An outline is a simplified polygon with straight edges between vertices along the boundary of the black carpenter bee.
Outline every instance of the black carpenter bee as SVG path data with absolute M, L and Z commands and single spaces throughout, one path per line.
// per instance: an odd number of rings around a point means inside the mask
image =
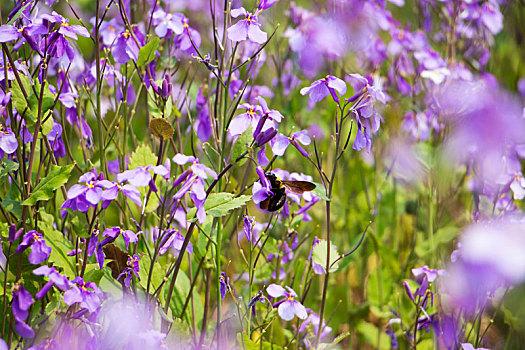
M 260 208 L 267 210 L 271 212 L 276 211 L 282 208 L 286 200 L 286 189 L 292 192 L 297 194 L 301 194 L 307 191 L 311 191 L 315 189 L 316 185 L 310 182 L 306 181 L 284 181 L 279 179 L 276 175 L 271 172 L 267 172 L 265 175 L 270 182 L 271 191 L 275 194 L 260 203 Z

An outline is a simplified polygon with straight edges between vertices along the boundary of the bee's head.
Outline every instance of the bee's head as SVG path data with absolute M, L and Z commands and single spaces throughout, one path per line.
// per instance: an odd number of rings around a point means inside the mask
M 264 174 L 270 182 L 273 188 L 279 188 L 282 186 L 282 182 L 275 174 L 271 172 L 268 172 Z
M 273 181 L 277 180 L 277 178 L 275 174 L 271 172 L 266 172 L 265 175 L 268 179 L 268 180 Z

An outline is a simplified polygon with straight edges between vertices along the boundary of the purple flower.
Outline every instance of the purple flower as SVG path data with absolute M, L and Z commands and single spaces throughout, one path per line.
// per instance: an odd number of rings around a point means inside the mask
M 177 229 L 173 228 L 169 228 L 168 230 L 160 232 L 160 239 L 162 240 L 159 246 L 159 255 L 164 255 L 171 247 L 177 254 L 181 251 L 185 238 Z M 152 228 L 153 240 L 156 241 L 159 236 L 159 232 L 158 227 Z M 193 248 L 191 243 L 188 243 L 187 250 L 189 254 L 193 254 Z
M 267 289 L 267 293 L 274 298 L 285 297 L 273 305 L 274 308 L 278 307 L 278 313 L 281 318 L 286 321 L 290 321 L 296 316 L 300 319 L 306 319 L 308 315 L 305 307 L 298 301 L 294 299 L 298 297 L 294 290 L 287 286 L 286 285 L 286 289 L 280 286 L 275 284 L 271 284 Z
M 24 289 L 23 285 L 14 285 L 12 289 L 13 300 L 12 305 L 13 315 L 16 321 L 15 328 L 17 332 L 21 337 L 26 338 L 34 338 L 34 331 L 24 322 L 28 316 L 28 311 L 30 307 L 34 301 L 30 293 Z
M 49 142 L 53 150 L 54 155 L 58 158 L 65 157 L 66 153 L 65 148 L 65 146 L 61 137 L 63 130 L 61 125 L 56 122 L 55 121 L 51 130 L 47 136 Z
M 123 230 L 119 227 L 111 227 L 113 228 L 108 228 L 104 230 L 103 235 L 103 237 L 110 237 L 114 240 L 121 234 L 126 244 L 126 248 L 129 249 L 129 242 L 134 243 L 138 241 L 138 239 L 137 234 L 130 230 Z
M 269 109 L 266 102 L 260 95 L 257 99 L 262 110 L 262 118 L 259 119 L 255 128 L 253 132 L 253 136 L 257 141 L 259 145 L 269 142 L 259 138 L 260 133 L 268 130 L 275 135 L 277 132 L 278 125 L 284 117 L 279 111 Z M 268 121 L 270 123 L 265 123 Z
M 271 184 L 269 180 L 265 177 L 264 171 L 261 167 L 257 167 L 256 170 L 260 180 L 260 182 L 258 181 L 254 182 L 252 189 L 252 199 L 256 205 L 258 205 L 265 200 L 275 194 L 271 190 Z
M 99 183 L 103 178 L 103 173 L 98 174 L 95 168 L 90 172 L 86 173 L 79 178 L 79 183 L 85 183 L 85 185 L 78 184 L 74 185 L 68 190 L 67 199 L 62 205 L 62 209 L 70 209 L 85 212 L 91 207 L 96 207 L 102 199 L 103 186 Z
M 46 265 L 44 265 L 32 271 L 34 275 L 41 275 L 48 276 L 49 280 L 40 291 L 36 293 L 35 298 L 39 299 L 43 298 L 51 288 L 55 285 L 60 289 L 64 291 L 68 290 L 71 286 L 70 282 L 67 277 L 60 275 L 54 267 L 50 267 Z
M 182 14 L 178 13 L 166 13 L 161 9 L 157 9 L 153 15 L 153 18 L 156 23 L 155 32 L 159 38 L 163 38 L 167 36 L 171 33 L 177 35 L 183 33 L 183 19 L 186 17 Z
M 77 40 L 79 35 L 85 37 L 90 37 L 88 30 L 82 26 L 78 25 L 69 25 L 69 20 L 53 11 L 52 15 L 46 14 L 41 16 L 43 26 L 47 27 L 51 27 L 56 24 L 59 26 L 57 31 L 53 32 L 48 36 L 47 40 L 43 40 L 41 43 L 41 52 L 48 46 L 48 53 L 53 57 L 61 58 L 65 53 L 71 62 L 72 62 L 76 54 L 66 38 Z M 40 30 L 38 27 L 39 33 L 43 34 Z
M 315 81 L 308 87 L 305 87 L 300 90 L 301 95 L 309 95 L 309 102 L 315 103 L 320 101 L 330 94 L 336 103 L 339 103 L 339 97 L 336 92 L 337 91 L 341 97 L 343 95 L 346 93 L 346 85 L 344 81 L 334 76 L 327 75 L 325 78 Z
M 256 310 L 256 306 L 257 302 L 263 303 L 264 304 L 266 299 L 265 298 L 262 291 L 260 289 L 257 294 L 253 297 L 251 299 L 248 305 L 248 308 L 250 308 L 252 313 L 253 318 L 254 317 L 256 316 L 255 312 Z
M 244 215 L 243 218 L 244 225 L 243 228 L 243 232 L 246 238 L 251 244 L 252 240 L 256 241 L 256 237 L 254 234 L 253 229 L 255 221 L 255 217 L 251 216 Z
M 129 288 L 131 279 L 134 274 L 138 279 L 139 275 L 138 274 L 140 270 L 139 265 L 140 257 L 137 255 L 133 255 L 133 256 L 128 258 L 127 262 L 127 266 L 124 270 L 117 278 L 119 281 L 122 276 L 126 276 L 124 282 L 126 287 Z
M 111 47 L 114 43 L 118 36 L 118 33 L 122 33 L 123 29 L 122 25 L 118 23 L 116 19 L 112 17 L 112 19 L 108 21 L 103 21 L 100 26 L 99 34 L 105 47 Z M 95 17 L 91 20 L 93 27 L 95 24 Z
M 107 201 L 111 201 L 117 198 L 119 192 L 121 193 L 129 199 L 141 207 L 142 206 L 141 195 L 139 190 L 133 185 L 129 184 L 123 185 L 106 180 L 100 180 L 97 185 L 105 188 L 105 191 L 101 195 L 102 200 Z
M 192 156 L 188 156 L 178 153 L 180 154 L 175 155 L 172 160 L 179 165 L 183 165 L 189 162 L 192 163 L 189 168 L 180 175 L 175 181 L 173 185 L 174 186 L 182 185 L 178 192 L 172 197 L 176 200 L 179 200 L 188 192 L 197 209 L 197 216 L 199 223 L 203 223 L 206 219 L 206 212 L 204 208 L 204 203 L 206 199 L 206 193 L 204 181 L 210 175 L 213 179 L 217 179 L 217 175 L 216 172 L 210 169 L 203 164 L 199 163 L 198 159 Z
M 497 182 L 501 177 L 501 169 L 505 169 L 505 161 L 508 157 L 508 150 L 513 148 L 517 145 L 525 143 L 525 121 L 522 116 L 523 109 L 517 101 L 496 87 L 490 87 L 486 81 L 480 80 L 468 82 L 458 80 L 454 80 L 435 87 L 432 92 L 431 111 L 440 117 L 445 123 L 449 130 L 445 144 L 445 153 L 448 159 L 456 163 L 468 164 L 476 178 L 492 183 Z
M 387 103 L 387 97 L 383 92 L 379 78 L 374 79 L 370 76 L 364 77 L 358 74 L 349 74 L 348 79 L 354 88 L 355 94 L 347 100 L 354 103 L 353 108 L 355 112 L 354 114 L 356 118 L 358 127 L 356 137 L 352 148 L 359 151 L 366 147 L 370 152 L 371 142 L 371 131 L 376 132 L 379 130 L 381 117 L 375 108 L 375 102 Z
M 193 28 L 189 27 L 188 20 L 187 18 L 183 18 L 183 32 L 175 37 L 174 42 L 175 46 L 179 48 L 183 53 L 189 55 L 193 55 L 196 53 L 195 48 L 199 49 L 201 42 L 201 38 L 199 32 Z
M 320 316 L 308 309 L 306 310 L 310 312 L 308 316 L 301 324 L 299 328 L 299 333 L 307 333 L 307 327 L 311 325 L 314 331 L 313 333 L 316 338 L 319 331 L 320 325 Z M 319 340 L 324 339 L 333 329 L 325 324 L 324 319 L 321 328 L 321 334 Z M 304 341 L 309 343 L 308 339 Z
M 24 251 L 29 247 L 31 247 L 31 252 L 29 255 L 29 262 L 33 264 L 39 264 L 44 261 L 48 258 L 51 252 L 51 247 L 47 246 L 45 241 L 42 235 L 35 230 L 31 230 L 24 235 L 21 243 L 16 250 L 16 252 L 20 253 Z
M 282 134 L 279 134 L 271 141 L 273 154 L 277 156 L 283 156 L 287 148 L 290 144 L 294 145 L 297 149 L 304 157 L 309 157 L 308 153 L 298 144 L 300 143 L 304 145 L 310 145 L 311 141 L 308 135 L 308 130 L 303 130 L 291 134 L 291 136 L 289 137 Z
M 8 81 L 12 81 L 15 80 L 15 75 L 12 67 L 10 63 L 5 64 L 3 58 L 3 56 L 0 56 L 0 82 L 4 81 L 6 74 L 6 67 L 7 69 L 7 77 Z M 15 62 L 15 66 L 18 71 L 23 73 L 25 75 L 29 76 L 30 74 L 27 68 L 27 64 L 21 64 L 18 60 L 16 61 Z
M 158 95 L 164 100 L 168 100 L 166 99 L 171 96 L 172 92 L 172 86 L 171 82 L 170 77 L 167 73 L 164 77 L 164 78 L 160 87 L 157 85 L 153 79 L 150 80 L 151 86 L 154 92 Z
M 525 257 L 522 253 L 525 248 L 525 238 L 523 225 L 524 219 L 521 215 L 512 215 L 508 214 L 500 218 L 487 221 L 481 221 L 472 224 L 466 228 L 460 238 L 461 247 L 455 254 L 455 262 L 447 266 L 447 275 L 442 278 L 440 293 L 445 295 L 450 307 L 459 308 L 469 315 L 473 315 L 484 307 L 491 297 L 495 297 L 498 288 L 519 284 L 525 281 Z
M 483 348 L 474 348 L 474 346 L 472 344 L 468 343 L 461 343 L 462 349 L 463 350 L 489 350 L 491 349 Z
M 389 325 L 386 330 L 386 334 L 390 337 L 391 341 L 391 348 L 394 349 L 398 349 L 399 345 L 397 337 L 395 333 Z
M 116 42 L 111 51 L 116 63 L 124 64 L 127 63 L 130 59 L 137 60 L 140 49 L 132 35 L 130 31 L 127 29 L 118 36 L 118 37 Z M 138 29 L 133 32 L 138 33 Z
M 201 142 L 205 142 L 211 137 L 212 131 L 210 116 L 208 106 L 208 102 L 206 98 L 202 92 L 203 88 L 201 87 L 197 95 L 196 100 L 196 104 L 195 109 L 197 117 L 194 123 L 194 128 Z
M 242 7 L 240 8 L 231 10 L 231 16 L 235 18 L 239 16 L 244 15 L 245 19 L 239 21 L 231 27 L 227 29 L 228 38 L 232 41 L 237 42 L 245 40 L 249 40 L 261 44 L 267 41 L 267 34 L 259 29 L 260 25 L 258 22 L 257 15 L 248 12 Z
M 12 41 L 18 40 L 21 36 L 21 30 L 19 31 L 15 26 L 9 25 L 4 25 L 0 26 L 0 42 L 2 43 L 6 43 Z
M 63 297 L 64 301 L 67 305 L 72 305 L 78 303 L 80 307 L 87 309 L 87 311 L 91 312 L 95 312 L 100 306 L 102 299 L 103 293 L 97 286 L 94 282 L 86 282 L 80 277 L 76 277 L 72 282 L 71 289 L 65 292 Z
M 243 109 L 247 110 L 247 112 L 239 114 L 231 120 L 228 130 L 231 136 L 237 136 L 243 134 L 249 127 L 251 125 L 253 130 L 255 130 L 263 112 L 261 107 L 251 105 L 246 103 L 239 106 L 239 109 Z
M 27 319 L 28 315 L 28 311 L 30 307 L 34 301 L 30 293 L 21 285 L 15 285 L 12 289 L 13 300 L 12 304 L 13 314 L 16 320 L 23 321 Z
M 221 299 L 224 300 L 226 293 L 231 291 L 231 288 L 229 282 L 229 277 L 223 272 L 220 273 L 219 279 L 220 289 Z
M 269 8 L 273 6 L 278 0 L 261 0 L 261 1 L 258 6 L 258 10 L 261 11 Z
M 154 173 L 163 177 L 168 176 L 169 172 L 165 166 L 161 165 L 157 166 L 148 165 L 146 166 L 140 166 L 135 168 L 131 170 L 127 170 L 117 175 L 117 181 L 121 183 L 122 182 L 127 180 L 131 185 L 138 187 L 144 187 L 149 185 L 152 180 L 152 176 L 150 170 Z
M 17 138 L 16 137 L 12 130 L 8 128 L 3 128 L 1 124 L 0 127 L 0 158 L 4 158 L 3 157 L 5 153 L 10 154 L 12 154 L 17 150 L 18 146 Z

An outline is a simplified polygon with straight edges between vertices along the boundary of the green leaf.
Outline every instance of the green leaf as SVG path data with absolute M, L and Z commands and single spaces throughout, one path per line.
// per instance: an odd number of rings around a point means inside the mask
M 327 254 L 327 240 L 320 240 L 320 242 L 313 248 L 312 261 L 326 268 Z M 335 272 L 338 268 L 339 262 L 333 263 L 340 257 L 337 250 L 332 243 L 330 246 L 330 272 Z
M 157 158 L 155 154 L 151 150 L 149 146 L 145 144 L 139 146 L 135 152 L 133 152 L 130 158 L 129 167 L 130 170 L 134 169 L 140 166 L 153 165 L 157 163 Z
M 415 249 L 416 254 L 421 257 L 425 257 L 438 249 L 440 245 L 447 244 L 456 238 L 460 232 L 459 228 L 454 226 L 445 226 L 434 232 L 432 240 L 424 240 L 421 244 L 416 246 Z
M 172 297 L 170 302 L 170 306 L 172 309 L 175 316 L 179 318 L 183 306 L 189 293 L 191 285 L 190 281 L 187 275 L 181 270 L 179 270 Z M 197 325 L 202 322 L 203 312 L 203 305 L 201 296 L 200 296 L 195 289 L 193 292 L 193 297 L 195 317 L 195 321 Z M 190 305 L 188 306 L 185 311 L 184 318 L 190 319 L 192 313 Z
M 40 229 L 48 246 L 52 248 L 49 261 L 53 263 L 64 270 L 64 272 L 68 278 L 74 278 L 76 275 L 76 270 L 73 261 L 75 260 L 67 255 L 68 252 L 74 249 L 71 243 L 66 239 L 62 233 L 53 228 L 53 216 L 47 213 L 40 211 L 42 219 L 39 224 Z
M 140 67 L 144 66 L 150 63 L 155 57 L 155 53 L 160 44 L 160 40 L 157 36 L 154 39 L 149 42 L 143 47 L 140 49 L 137 61 L 137 65 Z
M 47 114 L 44 118 L 43 116 L 43 120 L 45 120 L 42 125 L 42 132 L 44 135 L 48 135 L 51 131 L 54 125 L 54 121 L 53 119 L 50 111 L 49 111 L 45 114 Z
M 272 343 L 260 340 L 257 343 L 250 339 L 248 335 L 243 333 L 237 333 L 237 340 L 240 348 L 243 348 L 247 350 L 258 350 L 262 349 L 265 350 L 269 350 L 273 349 L 276 350 L 283 349 L 282 347 Z M 262 344 L 259 343 L 262 341 Z
M 232 162 L 236 160 L 242 153 L 246 151 L 249 146 L 249 145 L 253 139 L 252 130 L 251 125 L 245 132 L 238 137 L 234 144 L 232 148 L 231 156 L 231 160 Z
M 69 177 L 74 165 L 69 165 L 67 166 L 52 166 L 52 170 L 35 188 L 33 192 L 28 199 L 23 202 L 22 205 L 27 205 L 31 206 L 36 204 L 37 201 L 46 200 L 50 200 L 53 196 L 53 192 L 68 181 Z
M 104 274 L 104 271 L 99 269 L 99 265 L 97 264 L 87 264 L 86 269 L 84 276 L 84 279 L 86 282 L 89 281 L 96 283 L 98 285 L 100 281 Z
M 8 159 L 2 159 L 4 160 L 0 160 L 0 180 L 2 180 L 0 183 L 3 183 L 3 179 L 8 176 L 8 174 L 19 169 L 19 163 L 14 162 Z
M 151 86 L 148 91 L 149 91 L 148 97 L 147 99 L 149 112 L 152 118 L 162 118 L 163 114 L 161 110 L 160 110 L 155 98 L 150 98 L 150 96 L 154 96 L 153 88 Z
M 236 197 L 230 193 L 220 192 L 222 193 L 213 193 L 209 195 L 205 202 L 204 206 L 206 213 L 214 217 L 221 217 L 225 215 L 232 210 L 240 207 L 246 204 L 251 198 L 251 196 L 243 195 Z M 188 211 L 187 217 L 190 221 L 195 215 L 197 209 L 194 208 Z
M 378 328 L 374 324 L 366 322 L 360 322 L 357 327 L 358 334 L 359 334 L 363 341 L 369 344 L 374 345 L 377 349 L 378 341 L 378 335 L 380 343 L 379 349 L 391 349 L 390 339 L 386 333 Z
M 29 107 L 24 96 L 21 88 L 16 79 L 12 83 L 11 92 L 12 94 L 11 99 L 16 109 L 20 115 L 23 115 L 24 110 Z M 24 88 L 25 92 L 28 93 L 32 92 L 30 87 L 29 78 L 24 75 L 20 75 L 20 79 Z
M 323 200 L 328 201 L 330 201 L 330 199 L 326 194 L 325 188 L 322 184 L 314 182 L 313 182 L 316 186 L 316 188 L 311 193 L 319 197 Z
M 13 213 L 16 217 L 20 218 L 22 215 L 22 211 L 23 209 L 21 203 L 21 196 L 19 191 L 16 186 L 10 186 L 7 194 L 2 201 L 1 206 L 8 212 Z
M 151 265 L 151 260 L 147 254 L 144 254 L 139 262 L 139 268 L 140 266 L 139 275 L 139 283 L 145 290 L 147 286 L 148 275 L 150 268 L 153 268 L 151 277 L 150 286 L 150 291 L 155 290 L 159 287 L 163 280 L 164 276 L 164 270 L 158 261 Z

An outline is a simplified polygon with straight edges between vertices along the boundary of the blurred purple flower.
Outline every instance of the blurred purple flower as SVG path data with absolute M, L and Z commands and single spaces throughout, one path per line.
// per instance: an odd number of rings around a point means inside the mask
M 462 349 L 463 350 L 489 350 L 491 349 L 483 348 L 474 348 L 474 347 L 472 344 L 468 343 L 461 343 Z
M 273 308 L 278 308 L 278 313 L 281 318 L 286 321 L 290 321 L 296 316 L 300 319 L 306 319 L 308 315 L 305 307 L 298 301 L 294 299 L 298 297 L 294 290 L 289 287 L 284 288 L 276 284 L 272 284 L 267 287 L 267 293 L 274 298 L 284 297 L 285 298 L 273 304 Z
M 431 91 L 430 108 L 450 130 L 444 146 L 444 153 L 451 162 L 468 164 L 477 179 L 494 183 L 499 181 L 508 150 L 525 143 L 525 120 L 522 116 L 522 109 L 519 103 L 496 87 L 489 87 L 485 81 L 480 80 L 469 82 L 454 80 L 438 86 Z
M 201 142 L 205 142 L 209 139 L 212 134 L 212 129 L 210 115 L 208 107 L 208 102 L 206 98 L 203 94 L 203 87 L 201 87 L 197 95 L 195 109 L 197 117 L 194 123 L 194 128 Z
M 258 6 L 258 10 L 261 11 L 269 8 L 273 6 L 278 0 L 261 0 L 261 1 Z
M 472 224 L 465 229 L 460 239 L 461 246 L 455 254 L 455 261 L 447 269 L 447 274 L 441 285 L 441 295 L 445 294 L 447 303 L 453 307 L 459 307 L 467 313 L 471 315 L 484 307 L 488 297 L 494 297 L 497 289 L 525 282 L 525 257 L 522 253 L 525 248 L 525 233 L 523 224 L 525 220 L 520 213 L 506 216 L 488 221 L 482 221 Z
M 320 317 L 310 309 L 305 309 L 309 312 L 308 316 L 301 324 L 298 331 L 301 333 L 309 334 L 308 330 L 309 326 L 313 328 L 313 335 L 317 340 L 317 335 L 321 327 L 321 334 L 318 340 L 321 340 L 325 338 L 329 335 L 332 330 L 333 329 L 325 324 L 324 319 L 320 328 Z M 312 344 L 306 336 L 304 342 L 308 349 Z

